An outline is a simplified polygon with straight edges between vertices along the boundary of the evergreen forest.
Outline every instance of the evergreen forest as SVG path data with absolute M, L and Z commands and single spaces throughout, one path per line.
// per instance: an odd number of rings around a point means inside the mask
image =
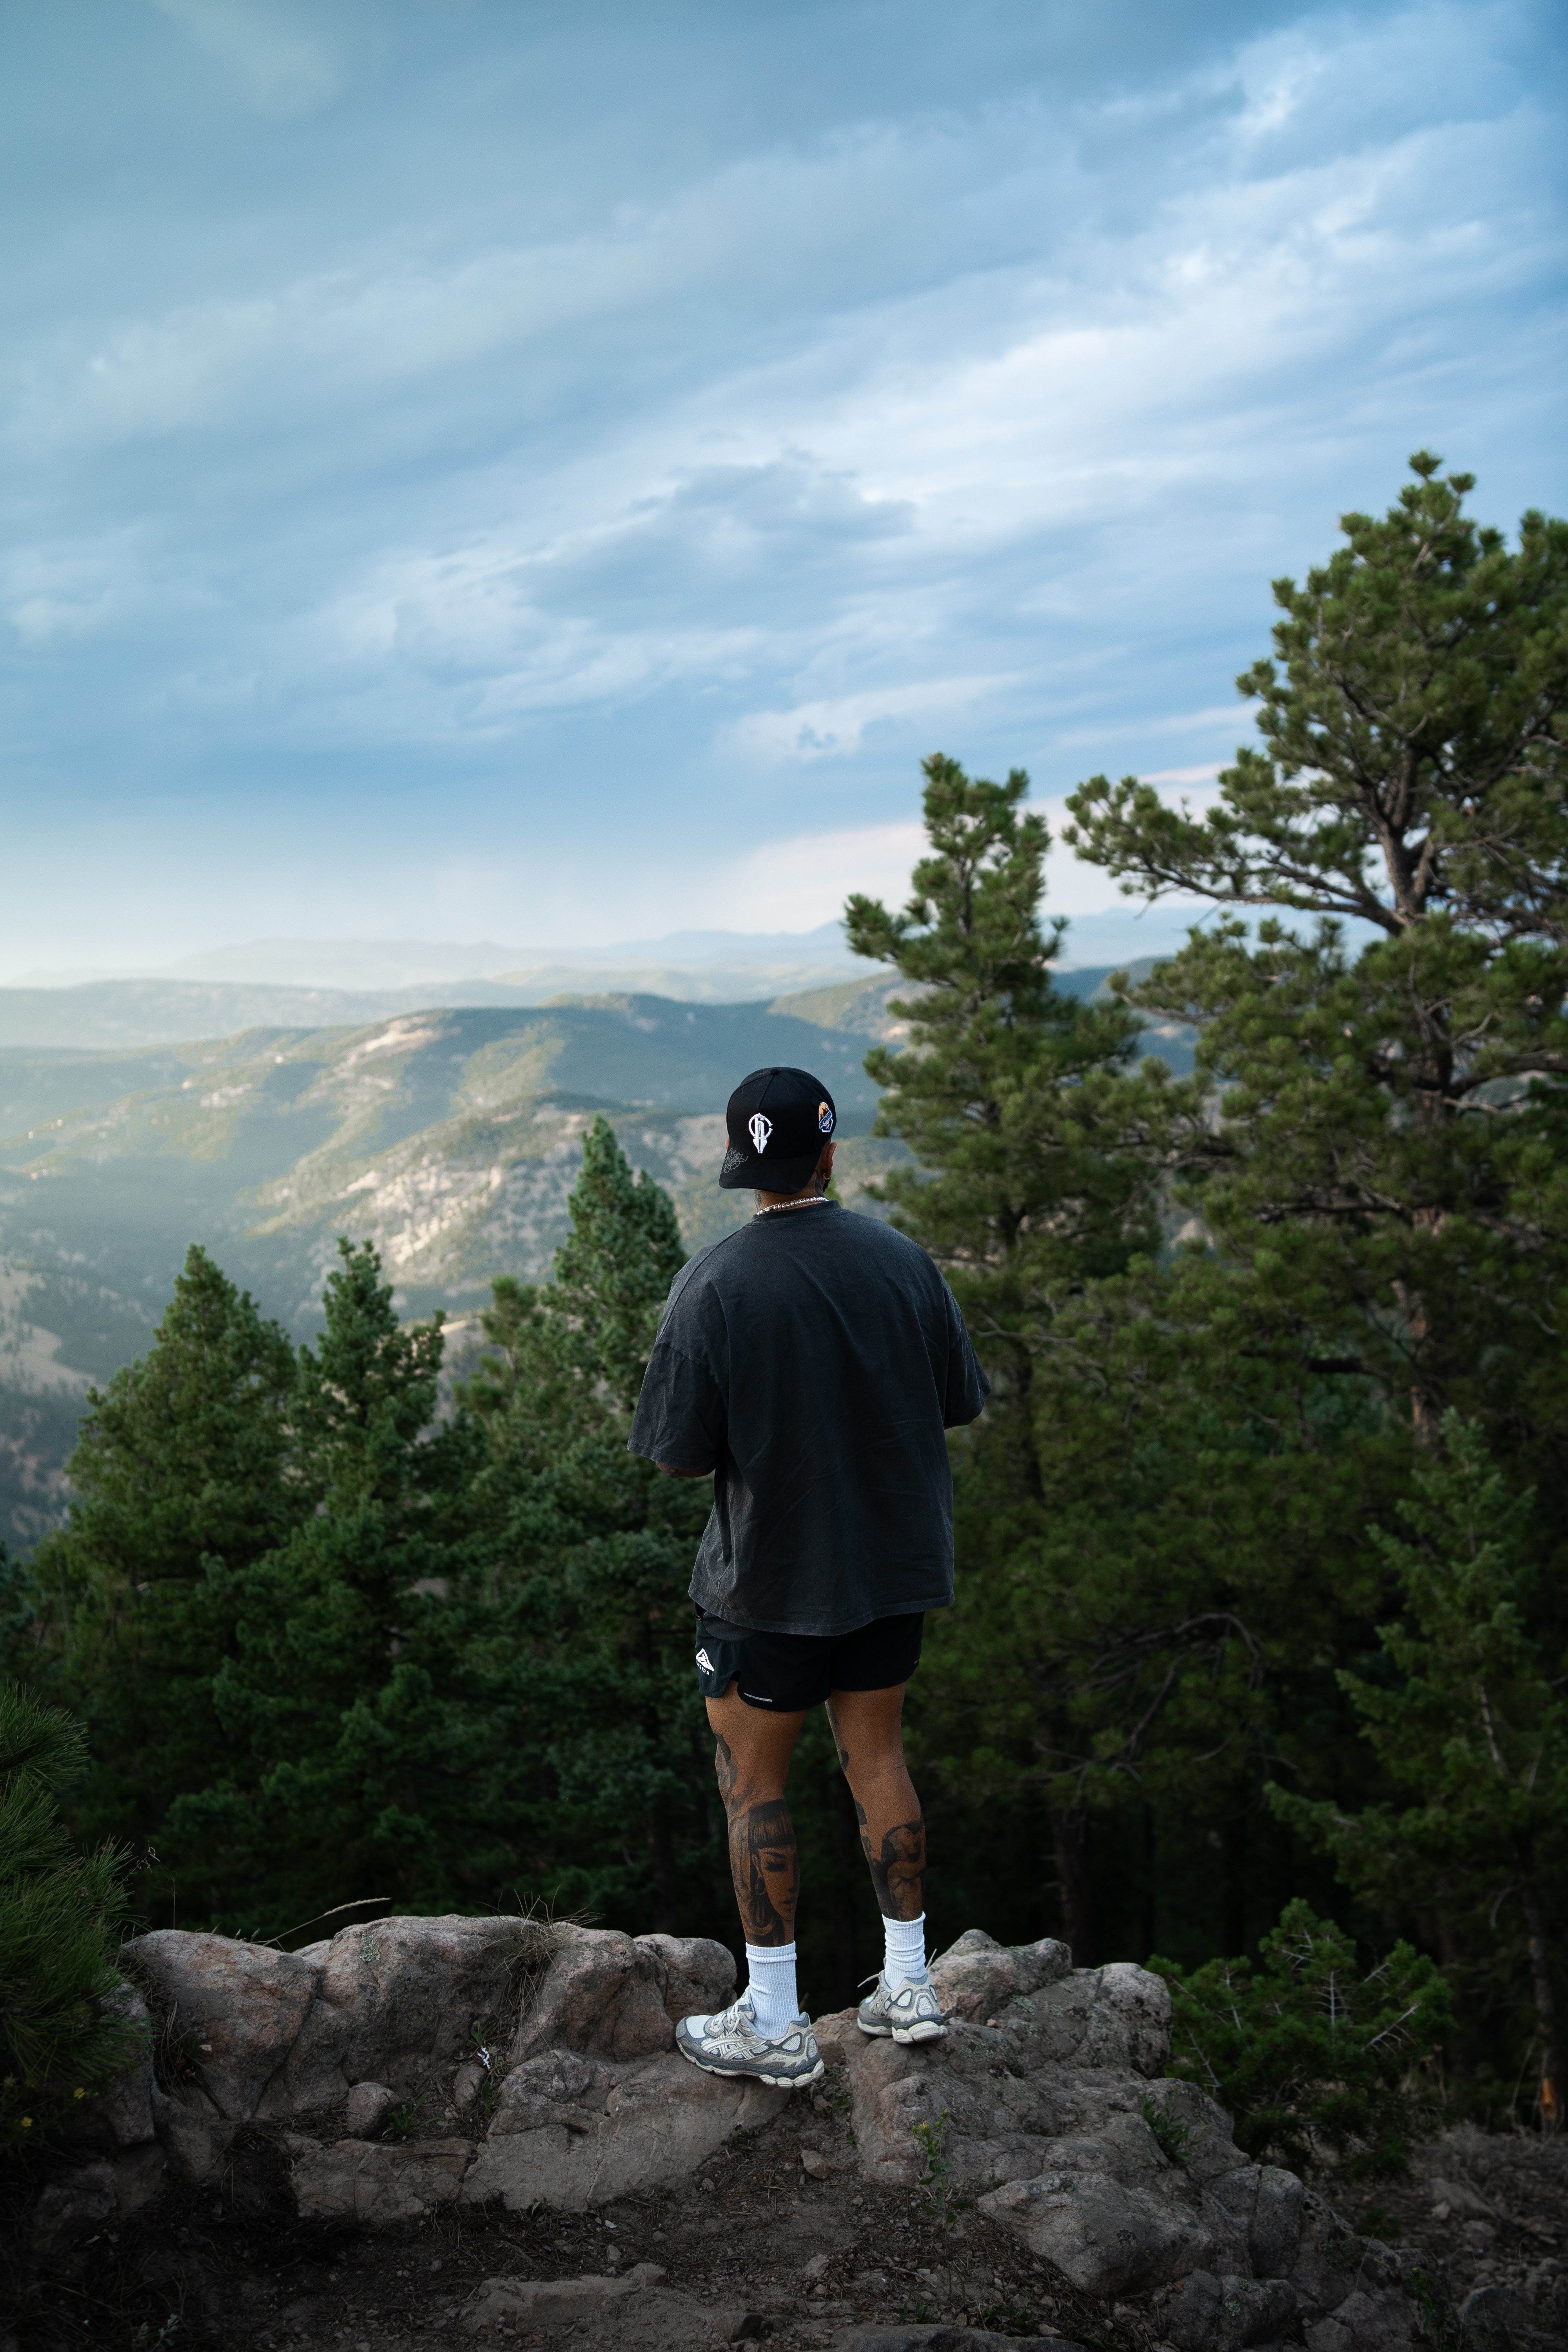
M 1005 1940 L 1063 1934 L 1079 1961 L 1158 1958 L 1201 2007 L 1217 1985 L 1261 1987 L 1299 1946 L 1374 1979 L 1391 1954 L 1428 1989 L 1403 2058 L 1448 2114 L 1555 2126 L 1564 2096 L 1558 2006 L 1568 1995 L 1568 524 L 1529 512 L 1512 542 L 1467 510 L 1471 481 L 1423 453 L 1385 515 L 1350 515 L 1321 568 L 1275 583 L 1274 649 L 1239 678 L 1258 730 L 1199 808 L 1100 775 L 1072 794 L 1068 840 L 1132 897 L 1195 896 L 1209 906 L 1181 954 L 1085 1000 L 1053 982 L 1064 928 L 1042 903 L 1047 835 L 1021 771 L 990 782 L 942 755 L 925 761 L 925 846 L 902 907 L 850 898 L 850 944 L 900 975 L 908 1039 L 870 1052 L 879 1130 L 907 1146 L 877 1198 L 947 1274 L 994 1384 L 986 1414 L 954 1438 L 958 1606 L 931 1624 L 908 1706 L 911 1765 L 927 1810 L 932 1948 L 974 1925 Z M 69 1524 L 0 1572 L 0 1667 L 31 1707 L 68 1711 L 86 1755 L 58 1797 L 68 1832 L 138 1920 L 303 1942 L 373 1912 L 551 1908 L 610 1925 L 738 1938 L 710 1738 L 691 1670 L 689 1566 L 710 1494 L 630 1454 L 626 1435 L 663 1299 L 686 1255 L 672 1202 L 596 1121 L 551 1281 L 496 1280 L 479 1369 L 447 1376 L 440 1318 L 404 1325 L 374 1246 L 342 1241 L 318 1340 L 300 1346 L 195 1246 L 147 1353 L 92 1395 L 72 1464 Z M 822 1719 L 807 1721 L 791 1786 L 803 1860 L 802 1990 L 814 2011 L 848 2002 L 881 1949 L 852 1807 Z M 1196 1035 L 1191 1076 L 1139 1053 L 1156 1022 Z

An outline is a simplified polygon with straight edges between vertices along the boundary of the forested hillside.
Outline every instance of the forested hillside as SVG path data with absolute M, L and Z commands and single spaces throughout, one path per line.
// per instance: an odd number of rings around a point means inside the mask
M 711 1189 L 715 1102 L 764 1037 L 842 1090 L 849 1171 L 944 1267 L 994 1383 L 985 1415 L 954 1440 L 960 1595 L 910 1686 L 910 1744 L 930 1826 L 931 1934 L 1068 1935 L 1079 1961 L 1161 1954 L 1183 1976 L 1184 2032 L 1218 2005 L 1243 2069 L 1299 1979 L 1306 2037 L 1258 2096 L 1301 2119 L 1321 1955 L 1368 1990 L 1398 1937 L 1441 1969 L 1448 1990 L 1377 2064 L 1449 2116 L 1560 2121 L 1559 2003 L 1568 1911 L 1568 1394 L 1561 1338 L 1568 1286 L 1568 527 L 1527 515 L 1515 550 L 1466 516 L 1468 481 L 1426 458 L 1386 518 L 1347 517 L 1344 546 L 1303 584 L 1279 582 L 1275 656 L 1243 677 L 1260 722 L 1205 815 L 1173 809 L 1138 779 L 1089 781 L 1070 803 L 1082 851 L 1142 892 L 1197 891 L 1223 910 L 1174 960 L 1094 992 L 1058 987 L 1040 892 L 1047 838 L 1021 772 L 992 783 L 939 755 L 926 761 L 926 852 L 902 908 L 851 898 L 851 942 L 899 983 L 751 1019 L 644 1001 L 558 1011 L 532 1028 L 454 1013 L 342 1037 L 244 1039 L 32 1138 L 11 1179 L 85 1216 L 106 1171 L 137 1171 L 165 1220 L 247 1169 L 247 1223 L 189 1256 L 151 1345 L 96 1399 L 73 1465 L 71 1517 L 7 1588 L 12 1670 L 79 1712 L 94 1759 L 75 1824 L 130 1843 L 147 1916 L 297 1937 L 333 1907 L 579 1906 L 611 1923 L 732 1936 L 722 1824 L 691 1666 L 687 1579 L 709 1492 L 630 1456 L 625 1436 L 668 1283 L 732 1201 Z M 812 2008 L 843 2001 L 877 1954 L 854 1817 L 824 1723 L 809 1718 L 791 1789 L 806 1875 L 799 1933 Z M 409 1319 L 478 1275 L 510 1253 L 449 1404 L 439 1318 Z M 268 1249 L 324 1288 L 324 1321 L 305 1339 L 240 1290 Z M 589 1047 L 639 1101 L 608 1118 L 578 1091 Z M 1159 1024 L 1196 1035 L 1195 1055 L 1145 1052 Z M 1255 2001 L 1245 1963 L 1286 1913 Z

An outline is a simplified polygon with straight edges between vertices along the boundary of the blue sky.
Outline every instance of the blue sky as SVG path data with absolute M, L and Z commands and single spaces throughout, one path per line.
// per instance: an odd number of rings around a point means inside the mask
M 1045 807 L 1098 768 L 1198 790 L 1247 730 L 1233 675 L 1267 643 L 1269 578 L 1322 555 L 1343 509 L 1386 504 L 1420 444 L 1478 473 L 1477 511 L 1510 526 L 1526 504 L 1564 509 L 1564 16 L 1552 5 L 1056 5 L 1056 0 L 661 0 L 658 6 L 483 0 L 11 0 L 0 16 L 0 278 L 8 326 L 0 357 L 0 756 L 9 884 L 3 969 L 168 958 L 263 932 L 589 943 L 702 925 L 777 932 L 824 921 L 850 886 L 898 890 L 913 852 L 921 754 L 939 747 L 989 773 L 1025 764 Z M 1114 899 L 1104 877 L 1060 860 L 1055 903 L 1082 912 Z

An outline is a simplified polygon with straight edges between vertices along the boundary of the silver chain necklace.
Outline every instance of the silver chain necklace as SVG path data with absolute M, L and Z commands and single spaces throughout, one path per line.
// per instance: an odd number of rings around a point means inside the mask
M 813 1205 L 826 1205 L 826 1195 L 819 1194 L 806 1195 L 797 1199 L 775 1203 L 753 1212 L 753 1221 Z

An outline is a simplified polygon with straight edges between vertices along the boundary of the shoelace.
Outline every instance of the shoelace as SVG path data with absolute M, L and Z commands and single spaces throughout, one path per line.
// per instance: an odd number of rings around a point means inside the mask
M 906 1986 L 916 1990 L 931 1990 L 929 1969 L 923 1981 L 906 1978 L 899 1988 L 889 1987 L 889 1997 L 895 1999 Z M 859 1981 L 861 1986 L 868 1984 L 880 1985 L 885 1976 L 885 1969 Z

